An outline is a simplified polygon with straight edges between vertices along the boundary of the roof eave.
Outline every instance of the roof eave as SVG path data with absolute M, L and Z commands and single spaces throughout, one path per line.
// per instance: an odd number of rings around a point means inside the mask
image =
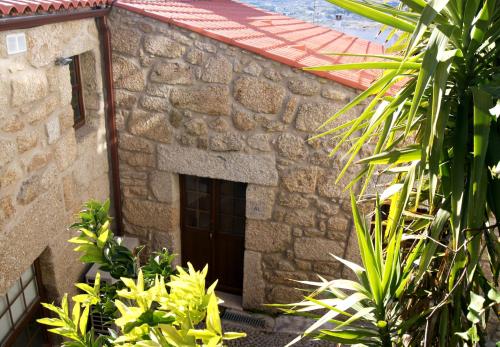
M 86 10 L 73 11 L 69 12 L 34 15 L 9 17 L 0 18 L 0 32 L 2 31 L 24 29 L 35 27 L 43 25 L 68 21 L 79 20 L 89 18 L 93 18 L 105 16 L 109 14 L 111 7 L 104 8 L 94 8 Z

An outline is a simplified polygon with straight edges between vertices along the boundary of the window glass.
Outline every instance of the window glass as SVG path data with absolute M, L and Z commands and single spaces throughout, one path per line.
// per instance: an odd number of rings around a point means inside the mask
M 191 209 L 197 209 L 198 205 L 198 193 L 189 191 L 189 192 L 187 195 L 187 207 Z
M 219 209 L 218 213 L 219 229 L 222 233 L 244 234 L 245 226 L 246 204 L 245 200 L 246 190 L 246 184 L 226 181 L 221 181 L 220 186 Z
M 187 226 L 196 228 L 205 229 L 210 226 L 210 203 L 211 196 L 209 192 L 210 186 L 210 179 L 191 176 L 186 176 L 185 183 L 185 205 L 184 210 L 185 218 L 185 222 Z
M 242 183 L 204 178 L 192 176 L 184 176 L 184 190 L 182 194 L 184 200 L 183 205 L 183 215 L 184 225 L 196 228 L 219 232 L 237 234 L 244 234 L 245 226 L 246 204 L 245 200 L 246 192 L 246 184 Z M 212 227 L 212 218 L 216 221 Z
M 73 60 L 70 64 L 69 67 L 70 67 L 70 71 L 71 85 L 74 86 L 78 83 L 76 76 L 76 68 L 74 60 L 75 58 L 72 58 Z
M 186 176 L 185 183 L 186 181 L 186 189 L 192 191 L 197 191 L 197 178 L 193 176 Z
M 209 194 L 205 193 L 198 193 L 198 208 L 201 210 L 205 211 L 209 211 L 210 207 L 210 198 Z
M 7 308 L 7 301 L 5 296 L 0 296 L 0 317 Z
M 39 302 L 40 298 L 38 290 L 35 267 L 32 265 L 22 274 L 18 280 L 14 282 L 7 292 L 6 296 L 0 296 L 0 346 L 4 346 L 4 342 L 8 340 L 9 346 L 21 346 L 26 347 L 41 346 L 46 335 L 40 333 L 40 329 L 33 329 L 33 322 L 27 323 L 28 316 L 32 320 L 39 318 L 41 312 Z M 12 340 L 15 335 L 15 341 Z M 24 327 L 22 331 L 20 327 Z
M 36 281 L 32 280 L 25 289 L 24 292 L 26 303 L 26 304 L 28 307 L 35 301 L 38 296 L 37 286 L 36 285 Z
M 210 224 L 210 218 L 209 213 L 203 212 L 199 212 L 198 225 L 199 228 L 208 228 Z
M 197 215 L 196 211 L 192 210 L 186 210 L 185 213 L 185 218 L 187 226 L 193 227 L 197 227 Z
M 69 65 L 71 82 L 72 90 L 72 98 L 71 102 L 73 110 L 74 120 L 74 127 L 77 128 L 81 126 L 85 123 L 85 115 L 83 101 L 83 95 L 81 75 L 80 65 L 80 61 L 79 56 L 73 56 L 71 62 Z
M 21 279 L 23 284 L 25 287 L 27 283 L 33 278 L 34 274 L 34 272 L 32 266 L 31 266 L 22 274 Z
M 198 190 L 199 192 L 208 193 L 209 191 L 209 189 L 210 179 L 206 178 L 199 177 L 198 180 Z
M 204 212 L 195 210 L 191 210 L 189 209 L 185 211 L 186 218 L 185 216 L 187 226 L 193 227 L 196 228 L 208 228 L 210 223 L 210 216 L 208 212 Z
M 10 333 L 12 326 L 9 314 L 7 311 L 3 316 L 0 317 L 0 341 L 4 340 L 6 336 Z
M 8 298 L 11 303 L 14 301 L 21 291 L 22 289 L 21 284 L 19 280 L 17 280 L 10 288 L 7 293 Z
M 25 310 L 24 301 L 22 295 L 19 295 L 15 301 L 11 304 L 10 309 L 12 315 L 13 323 L 17 323 L 22 316 Z

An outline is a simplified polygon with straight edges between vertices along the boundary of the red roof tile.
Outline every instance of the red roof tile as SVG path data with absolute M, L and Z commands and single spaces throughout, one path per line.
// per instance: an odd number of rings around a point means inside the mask
M 88 8 L 100 5 L 106 5 L 111 3 L 111 0 L 0 0 L 0 16 L 6 16 L 27 14 L 31 14 L 39 12 L 44 12 L 82 8 L 88 7 Z
M 334 57 L 325 55 L 324 52 L 363 53 L 380 54 L 384 51 L 383 46 L 357 37 L 351 36 L 331 29 L 263 10 L 232 0 L 118 0 L 114 5 L 167 23 L 171 23 L 226 43 L 243 48 L 247 50 L 291 66 L 300 68 L 314 66 L 364 61 L 364 58 L 356 57 L 338 56 Z M 356 71 L 314 72 L 318 75 L 358 89 L 366 89 L 378 75 L 377 71 L 363 70 Z

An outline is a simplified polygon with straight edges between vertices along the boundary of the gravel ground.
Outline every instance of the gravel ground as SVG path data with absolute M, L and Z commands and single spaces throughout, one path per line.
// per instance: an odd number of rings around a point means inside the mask
M 298 335 L 280 332 L 271 332 L 253 328 L 248 325 L 225 321 L 223 323 L 224 331 L 245 332 L 248 337 L 240 339 L 228 341 L 225 343 L 230 347 L 284 347 Z M 322 341 L 312 341 L 302 340 L 294 345 L 294 347 L 318 347 L 329 346 L 333 347 L 335 344 Z

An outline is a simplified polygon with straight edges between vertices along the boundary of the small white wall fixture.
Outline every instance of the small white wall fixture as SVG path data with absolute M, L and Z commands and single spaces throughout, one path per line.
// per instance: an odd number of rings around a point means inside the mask
M 25 34 L 23 33 L 17 33 L 15 34 L 10 34 L 6 36 L 6 40 L 7 52 L 10 55 L 26 52 L 27 51 L 26 38 Z

